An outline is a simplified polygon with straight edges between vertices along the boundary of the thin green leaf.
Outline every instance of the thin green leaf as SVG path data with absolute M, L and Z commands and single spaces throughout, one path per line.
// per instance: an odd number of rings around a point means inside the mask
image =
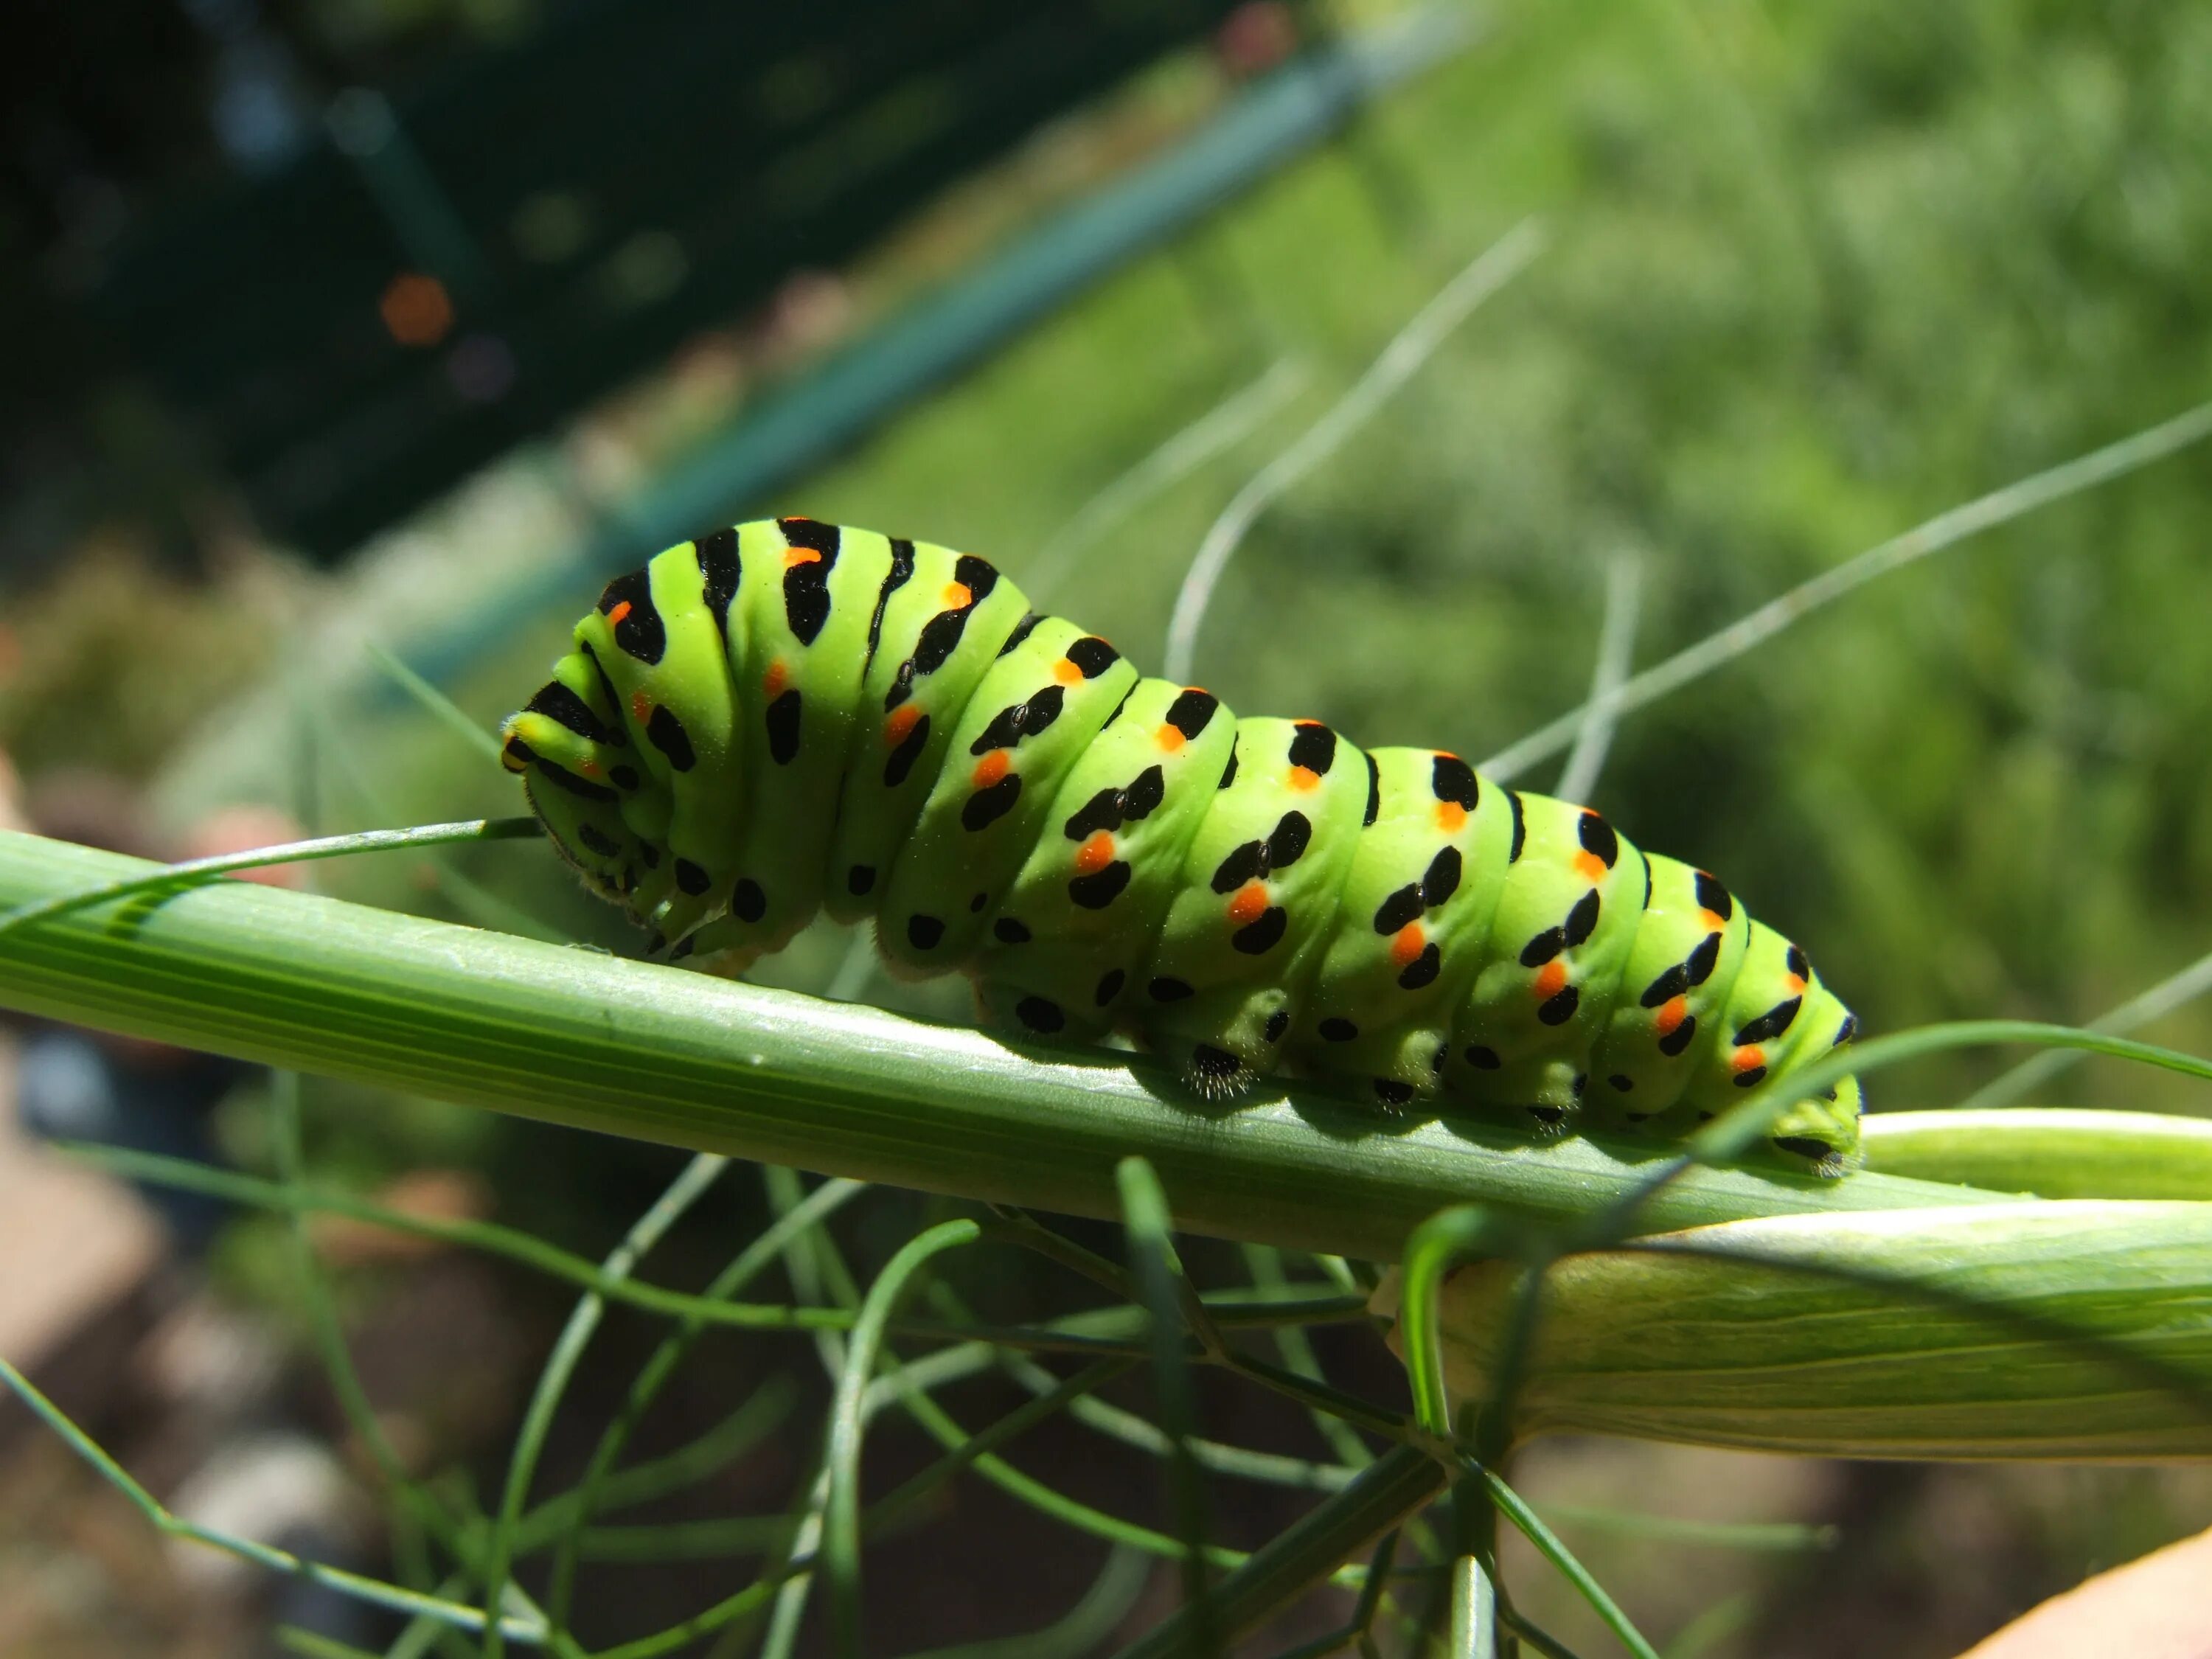
M 1233 1639 L 1330 1579 L 1344 1562 L 1351 1560 L 1433 1500 L 1446 1482 L 1444 1468 L 1422 1450 L 1399 1446 L 1377 1459 L 1347 1487 L 1307 1514 L 1212 1585 L 1210 1604 L 1215 1626 L 1224 1641 Z M 1192 1629 L 1187 1607 L 1120 1650 L 1115 1659 L 1176 1659 L 1187 1650 Z
M 1182 1335 L 1188 1308 L 1197 1303 L 1173 1249 L 1167 1200 L 1150 1165 L 1140 1158 L 1131 1156 L 1117 1165 L 1132 1277 L 1147 1312 L 1156 1405 L 1169 1449 L 1166 1462 L 1168 1507 L 1182 1544 L 1182 1604 L 1193 1654 L 1210 1656 L 1221 1644 L 1212 1614 L 1207 1554 L 1210 1531 L 1205 1485 L 1189 1443 L 1196 1428 L 1196 1398 Z M 1218 1332 L 1190 1324 L 1211 1352 L 1224 1352 Z
M 76 1453 L 125 1498 L 158 1530 L 397 1612 L 424 1615 L 461 1630 L 483 1632 L 489 1622 L 481 1610 L 325 1565 L 277 1548 L 189 1522 L 168 1511 L 7 1360 L 0 1358 L 0 1381 Z M 542 1640 L 544 1631 L 532 1622 L 505 1616 L 497 1624 L 505 1638 L 534 1645 Z
M 833 1640 L 843 1659 L 861 1659 L 862 1645 L 859 1590 L 860 1539 L 860 1464 L 864 1427 L 860 1403 L 894 1305 L 923 1266 L 937 1255 L 978 1239 L 981 1230 L 974 1221 L 963 1219 L 941 1223 L 909 1241 L 891 1258 L 868 1292 L 850 1338 L 843 1370 L 831 1409 L 826 1466 L 830 1484 L 823 1553 L 831 1598 Z
M 1500 1476 L 1470 1459 L 1461 1458 L 1459 1466 L 1469 1477 L 1480 1480 L 1497 1510 L 1562 1574 L 1635 1659 L 1659 1659 L 1656 1650 L 1611 1596 L 1536 1513 Z
M 2093 451 L 2014 482 L 1958 507 L 1954 507 L 1809 580 L 1625 683 L 1607 700 L 1616 715 L 1647 706 L 1761 645 L 1802 618 L 1875 578 L 2082 491 L 2118 478 L 2212 437 L 2212 401 Z M 1502 782 L 1571 744 L 1586 714 L 1577 707 L 1482 762 L 1480 769 Z
M 579 1299 L 540 1375 L 516 1437 L 483 1571 L 487 1601 L 497 1602 L 505 1592 L 521 1518 L 544 1444 L 574 1369 L 605 1314 L 605 1293 L 592 1290 Z M 696 1155 L 632 1226 L 601 1266 L 601 1277 L 611 1284 L 624 1283 L 635 1266 L 722 1174 L 729 1161 L 712 1154 Z M 485 1659 L 500 1659 L 503 1644 L 495 1630 L 488 1634 Z
M 486 759 L 496 763 L 501 751 L 497 736 L 472 720 L 447 696 L 375 640 L 365 641 L 365 650 L 380 670 L 430 715 Z
M 1143 1553 L 1118 1547 L 1109 1551 L 1097 1578 L 1075 1607 L 1048 1627 L 1021 1636 L 944 1647 L 910 1656 L 910 1659 L 1074 1659 L 1089 1653 L 1120 1624 L 1137 1601 L 1151 1574 L 1151 1561 Z
M 246 870 L 362 854 L 462 842 L 538 838 L 544 830 L 533 817 L 465 821 L 324 836 L 156 866 L 138 873 L 21 904 L 0 915 L 0 935 L 115 902 L 180 891 Z

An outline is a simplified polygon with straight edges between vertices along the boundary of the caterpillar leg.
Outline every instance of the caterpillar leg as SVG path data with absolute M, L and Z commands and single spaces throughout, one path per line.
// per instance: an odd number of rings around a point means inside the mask
M 1248 1086 L 1254 1074 L 1274 1069 L 1334 927 L 1342 887 L 1376 786 L 1365 756 L 1319 722 L 1261 719 L 1238 720 L 1230 756 L 1200 823 L 1180 859 L 1172 902 L 1133 1006 L 1134 1017 L 1149 1047 L 1180 1065 L 1198 1092 L 1216 1098 Z
M 1481 963 L 1484 938 L 1503 885 L 1513 818 L 1504 791 L 1484 787 L 1467 763 L 1446 752 L 1413 749 L 1383 749 L 1370 752 L 1375 789 L 1345 884 L 1324 960 L 1290 1040 L 1293 1056 L 1305 1067 L 1388 1108 L 1402 1108 L 1438 1091 L 1449 1055 L 1452 1016 Z
M 1280 988 L 1181 994 L 1156 979 L 1147 991 L 1156 1007 L 1141 1026 L 1146 1045 L 1176 1068 L 1187 1085 L 1202 1098 L 1212 1101 L 1231 1099 L 1249 1090 L 1261 1075 L 1275 1070 L 1281 1042 L 1291 1023 L 1291 997 Z M 1159 999 L 1163 988 L 1170 990 L 1166 1002 Z
M 1489 930 L 1487 962 L 1458 1012 L 1445 1073 L 1448 1087 L 1542 1133 L 1560 1133 L 1575 1119 L 1587 1094 L 1592 1054 L 1606 1024 L 1650 892 L 1647 861 L 1596 813 L 1547 798 L 1512 794 L 1517 830 L 1509 850 L 1506 881 Z
M 1155 679 L 1142 680 L 1072 764 L 1054 793 L 1040 835 L 984 932 L 975 972 L 986 1010 L 1003 1025 L 1038 1034 L 1095 1036 L 1127 1017 L 1125 1010 L 1140 1004 L 1146 967 L 1173 895 L 1181 858 L 1212 804 L 1234 739 L 1235 720 L 1208 693 Z

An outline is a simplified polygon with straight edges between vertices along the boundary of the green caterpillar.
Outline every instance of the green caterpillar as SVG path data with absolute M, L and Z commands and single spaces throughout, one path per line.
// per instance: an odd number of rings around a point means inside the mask
M 936 546 L 791 517 L 714 532 L 609 583 L 550 681 L 503 729 L 503 756 L 554 841 L 592 887 L 654 930 L 654 950 L 729 974 L 781 947 L 821 908 L 848 923 L 872 915 L 889 963 L 915 975 L 965 969 L 992 1025 L 1084 1039 L 1129 1027 L 1210 1097 L 1235 1092 L 1260 1073 L 1299 1069 L 1399 1109 L 1429 1097 L 1514 1112 L 1547 1132 L 1577 1118 L 1676 1139 L 1770 1078 L 1850 1040 L 1856 1024 L 1793 944 L 1747 915 L 1710 874 L 1634 848 L 1593 811 L 1497 785 L 1449 753 L 1407 747 L 1362 751 L 1319 721 L 1235 717 L 1206 691 L 1142 677 L 1104 640 L 1036 612 L 988 562 Z M 1837 1175 L 1856 1154 L 1860 1093 L 1855 1080 L 1790 1108 L 1771 1134 L 1782 1153 Z

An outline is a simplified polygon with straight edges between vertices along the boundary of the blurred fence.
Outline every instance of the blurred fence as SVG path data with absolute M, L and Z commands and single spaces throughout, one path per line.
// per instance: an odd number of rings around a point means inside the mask
M 92 301 L 204 447 L 245 489 L 270 530 L 331 555 L 666 353 L 693 331 L 763 301 L 793 270 L 845 261 L 907 211 L 1053 117 L 1219 23 L 1233 0 L 1032 6 L 1024 0 L 832 0 L 799 8 L 731 7 L 709 0 L 634 0 L 558 8 L 514 44 L 447 58 L 407 88 L 346 90 L 326 106 L 319 131 L 274 167 L 231 173 L 126 236 L 99 272 Z

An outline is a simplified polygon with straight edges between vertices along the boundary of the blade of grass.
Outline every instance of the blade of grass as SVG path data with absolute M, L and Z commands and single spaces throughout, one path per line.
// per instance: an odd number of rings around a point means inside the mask
M 395 1522 L 402 1532 L 428 1533 L 461 1560 L 471 1559 L 459 1526 L 430 1492 L 413 1479 L 392 1443 L 355 1367 L 329 1283 L 306 1226 L 307 1211 L 295 1207 L 289 1212 L 292 1255 L 312 1337 L 327 1380 L 349 1429 L 368 1453 L 393 1503 Z M 296 1073 L 282 1071 L 271 1073 L 269 1110 L 272 1155 L 285 1190 L 298 1192 L 305 1177 L 301 1139 L 301 1084 Z M 532 1623 L 544 1624 L 539 1609 L 525 1604 Z M 487 1605 L 505 1605 L 507 1597 L 486 1595 Z M 427 1579 L 428 1562 L 419 1562 Z
M 1041 544 L 1036 556 L 1020 573 L 1021 585 L 1035 607 L 1062 580 L 1079 557 L 1143 506 L 1247 437 L 1304 387 L 1309 375 L 1302 363 L 1283 358 L 1169 438 L 1093 495 Z
M 943 1647 L 909 1656 L 909 1659 L 1079 1659 L 1108 1637 L 1133 1607 L 1150 1575 L 1150 1562 L 1141 1553 L 1123 1548 L 1110 1549 L 1097 1578 L 1077 1605 L 1050 1626 L 1023 1636 Z
M 631 1507 L 685 1488 L 720 1472 L 781 1427 L 796 1401 L 797 1389 L 787 1376 L 771 1373 L 738 1409 L 713 1428 L 672 1452 L 607 1474 L 589 1497 L 581 1484 L 538 1505 L 526 1515 L 517 1534 L 517 1555 L 532 1553 L 587 1522 L 591 1515 Z
M 2114 442 L 2029 476 L 1947 512 L 1821 573 L 1624 683 L 1607 701 L 1615 716 L 1641 708 L 1764 644 L 1805 617 L 1884 574 L 2076 494 L 2127 475 L 2212 436 L 2212 402 L 2207 402 Z M 1478 769 L 1503 783 L 1534 763 L 1564 750 L 1574 740 L 1586 711 L 1577 707 L 1482 762 Z
M 1577 802 L 1589 801 L 1606 760 L 1617 723 L 1618 708 L 1613 701 L 1629 672 L 1641 604 L 1643 560 L 1632 553 L 1621 553 L 1607 562 L 1604 607 L 1589 696 L 1584 703 L 1574 744 L 1553 790 L 1559 799 Z
M 1168 629 L 1163 672 L 1170 680 L 1187 681 L 1192 675 L 1198 634 L 1221 577 L 1247 532 L 1273 501 L 1334 453 L 1419 371 L 1462 320 L 1528 265 L 1543 249 L 1547 238 L 1540 222 L 1528 218 L 1515 226 L 1454 277 L 1392 340 L 1353 386 L 1313 424 L 1239 490 L 1206 532 L 1178 592 Z
M 992 1455 L 966 1456 L 974 1470 L 1012 1497 L 1056 1522 L 1109 1541 L 1174 1559 L 1183 1552 L 1177 1540 L 1082 1504 Z M 897 1366 L 871 1385 L 882 1392 L 887 1402 L 895 1401 L 948 1452 L 963 1453 L 973 1436 L 914 1382 L 926 1361 L 914 1366 Z M 827 1270 L 842 1287 L 838 1294 L 851 1299 L 851 1283 L 832 1241 L 817 1232 L 805 1241 L 820 1259 L 815 1270 Z M 1234 1566 L 1244 1559 L 1242 1553 L 1217 1547 L 1208 1550 L 1209 1559 L 1216 1565 Z M 1132 1310 L 1104 1310 L 1099 1312 L 1115 1316 Z
M 2125 1035 L 2212 991 L 2212 953 L 2209 953 L 2092 1021 L 2087 1029 L 2104 1035 Z M 2086 1058 L 2082 1052 L 2060 1050 L 2038 1054 L 2022 1061 L 1956 1103 L 1956 1110 L 1984 1109 L 2013 1104 L 2033 1094 L 2053 1079 Z
M 605 1295 L 594 1290 L 579 1298 L 544 1368 L 517 1434 L 483 1571 L 489 1602 L 497 1603 L 507 1585 L 518 1529 L 545 1439 L 575 1367 L 605 1314 Z M 696 1154 L 637 1221 L 602 1264 L 602 1275 L 614 1284 L 626 1280 L 637 1263 L 724 1173 L 729 1160 L 713 1154 Z M 486 1635 L 486 1659 L 501 1659 L 504 1644 L 495 1629 Z
M 1371 1555 L 1350 1619 L 1343 1628 L 1279 1656 L 1279 1659 L 1322 1659 L 1365 1640 L 1382 1605 L 1401 1535 L 1395 1528 L 1383 1535 Z
M 1464 1475 L 1481 1483 L 1492 1504 L 1567 1580 L 1634 1659 L 1659 1659 L 1656 1650 L 1605 1589 L 1519 1494 L 1492 1470 L 1463 1456 L 1456 1460 Z
M 1246 1631 L 1330 1579 L 1343 1562 L 1352 1560 L 1435 1498 L 1445 1483 L 1444 1468 L 1422 1449 L 1398 1446 L 1377 1459 L 1346 1489 L 1315 1508 L 1214 1584 L 1210 1601 L 1216 1626 L 1225 1641 Z M 1115 1659 L 1176 1659 L 1187 1651 L 1192 1629 L 1187 1607 L 1121 1650 Z
M 378 641 L 368 640 L 364 647 L 377 668 L 426 712 L 486 759 L 496 764 L 501 752 L 497 736 L 472 720 L 449 697 Z
M 111 882 L 68 891 L 0 913 L 0 935 L 86 909 L 126 899 L 155 900 L 245 870 L 374 852 L 471 842 L 538 838 L 544 833 L 536 818 L 525 817 L 489 820 L 474 820 L 325 836 L 151 867 Z
M 1141 1158 L 1130 1157 L 1116 1166 L 1133 1279 L 1148 1315 L 1154 1397 L 1160 1425 L 1169 1443 L 1166 1463 L 1168 1510 L 1182 1543 L 1182 1615 L 1188 1628 L 1188 1648 L 1195 1656 L 1218 1653 L 1223 1639 L 1213 1613 L 1207 1559 L 1210 1528 L 1205 1481 L 1188 1444 L 1196 1429 L 1196 1399 L 1184 1341 L 1182 1309 L 1196 1301 L 1173 1249 L 1167 1200 L 1152 1169 Z M 1221 1352 L 1218 1334 L 1212 1334 L 1212 1352 Z
M 936 1255 L 975 1241 L 982 1231 L 973 1220 L 960 1219 L 939 1223 L 908 1242 L 891 1259 L 869 1290 L 851 1336 L 831 1413 L 826 1466 L 830 1481 L 823 1544 L 823 1559 L 830 1602 L 833 1643 L 842 1659 L 863 1659 L 862 1615 L 860 1601 L 860 1464 L 864 1429 L 860 1405 L 893 1307 L 919 1271 Z
M 578 1549 L 591 1518 L 605 1496 L 613 1490 L 613 1468 L 639 1422 L 708 1326 L 702 1319 L 688 1316 L 678 1329 L 665 1338 L 638 1373 L 619 1411 L 603 1432 L 574 1493 L 576 1519 L 573 1528 L 561 1543 L 551 1568 L 547 1601 L 548 1617 L 555 1628 L 565 1628 L 573 1594 Z M 861 1183 L 835 1180 L 823 1183 L 778 1218 L 734 1258 L 701 1293 L 704 1300 L 719 1303 L 733 1297 L 781 1255 L 789 1240 L 823 1222 L 865 1188 Z
M 1130 1370 L 1134 1362 L 1123 1360 L 1100 1361 L 1054 1385 L 1023 1406 L 1000 1418 L 984 1429 L 967 1437 L 961 1444 L 873 1504 L 864 1519 L 865 1532 L 887 1526 L 949 1478 L 1042 1421 L 1072 1405 L 1079 1404 L 1100 1387 Z M 872 1386 L 882 1388 L 894 1380 L 884 1377 Z M 900 1381 L 911 1383 L 902 1372 Z
M 1193 1436 L 1185 1443 L 1190 1455 L 1204 1470 L 1266 1484 L 1316 1492 L 1340 1491 L 1363 1466 L 1332 1466 L 1280 1454 L 1265 1453 Z M 1069 1409 L 1071 1418 L 1116 1440 L 1156 1456 L 1168 1456 L 1173 1449 L 1171 1440 L 1147 1419 L 1096 1398 L 1075 1401 Z M 1003 1366 L 1021 1385 L 1042 1396 L 1054 1389 L 1056 1380 L 1043 1367 L 1016 1356 L 1007 1356 Z
M 457 1629 L 482 1633 L 491 1622 L 482 1610 L 323 1565 L 283 1550 L 191 1522 L 169 1511 L 8 1361 L 0 1358 L 0 1380 L 52 1431 L 122 1495 L 161 1534 L 194 1542 L 395 1612 L 425 1615 Z M 544 1633 L 535 1624 L 509 1616 L 496 1621 L 505 1638 L 536 1646 Z

